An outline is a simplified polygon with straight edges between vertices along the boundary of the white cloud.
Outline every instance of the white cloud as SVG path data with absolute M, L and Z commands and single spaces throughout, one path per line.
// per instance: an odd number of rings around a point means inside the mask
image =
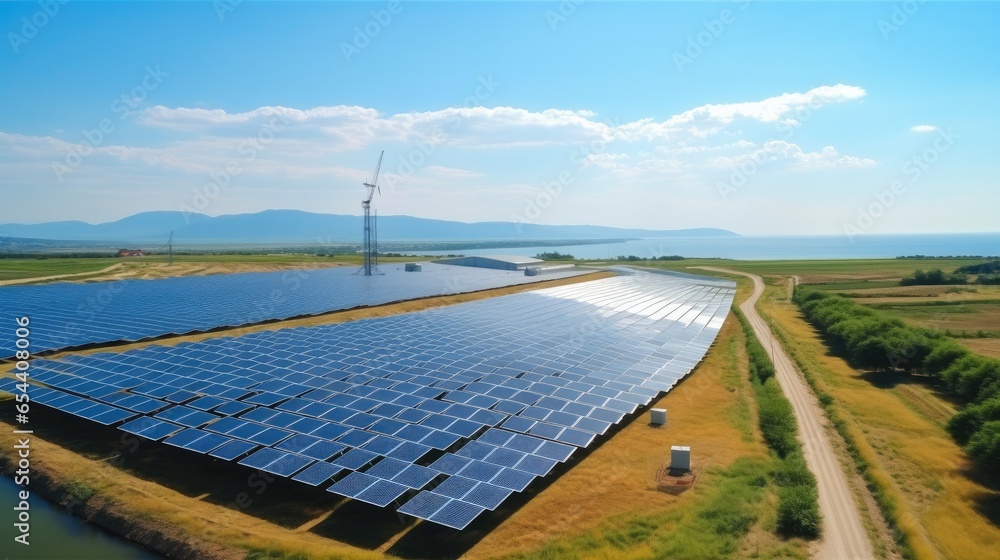
M 772 140 L 765 143 L 755 150 L 732 156 L 718 156 L 707 159 L 708 166 L 722 168 L 734 168 L 751 161 L 761 165 L 777 162 L 788 162 L 793 168 L 806 169 L 859 168 L 873 167 L 878 164 L 874 160 L 852 156 L 842 155 L 832 146 L 826 146 L 819 151 L 813 152 L 806 152 L 796 144 L 781 140 Z
M 787 93 L 755 101 L 704 105 L 676 114 L 661 122 L 645 118 L 622 124 L 601 122 L 593 111 L 583 110 L 549 109 L 537 111 L 505 106 L 491 107 L 450 107 L 434 111 L 412 112 L 385 115 L 372 108 L 345 105 L 298 109 L 279 106 L 267 106 L 240 113 L 229 113 L 221 109 L 151 107 L 142 112 L 139 121 L 142 125 L 186 133 L 225 136 L 255 134 L 265 128 L 281 128 L 283 135 L 326 144 L 330 150 L 360 149 L 375 142 L 404 141 L 413 142 L 442 137 L 446 143 L 472 148 L 522 147 L 581 144 L 597 139 L 612 141 L 703 139 L 727 131 L 728 126 L 740 119 L 764 123 L 779 122 L 787 124 L 799 122 L 795 117 L 831 104 L 859 100 L 867 94 L 858 86 L 838 85 L 817 87 L 802 93 Z
M 916 125 L 910 128 L 912 132 L 921 133 L 928 133 L 937 131 L 938 127 L 932 125 L 924 124 Z
M 592 119 L 594 112 L 556 109 L 533 111 L 511 107 L 450 107 L 436 111 L 412 112 L 384 115 L 373 109 L 354 106 L 332 106 L 301 110 L 278 106 L 269 106 L 242 113 L 228 113 L 220 109 L 171 108 L 157 106 L 143 111 L 140 121 L 143 125 L 183 132 L 213 135 L 253 134 L 268 127 L 282 130 L 282 134 L 326 143 L 334 150 L 360 149 L 374 142 L 401 141 L 419 142 L 443 138 L 445 142 L 471 147 L 507 147 L 573 143 L 611 137 L 611 127 Z
M 628 167 L 623 163 L 631 158 L 627 153 L 609 153 L 603 152 L 601 153 L 591 153 L 586 156 L 581 164 L 583 168 L 594 167 L 608 169 L 615 169 Z
M 449 178 L 476 178 L 484 176 L 484 174 L 480 172 L 464 169 L 435 165 L 430 165 L 426 167 L 427 171 L 436 175 Z
M 447 107 L 440 110 L 386 114 L 371 108 L 347 105 L 301 109 L 273 106 L 232 113 L 222 109 L 151 107 L 94 147 L 72 143 L 73 135 L 39 136 L 0 133 L 0 183 L 26 185 L 34 189 L 58 187 L 80 192 L 80 198 L 95 188 L 182 193 L 169 195 L 185 203 L 192 189 L 207 184 L 235 162 L 239 170 L 228 179 L 233 186 L 218 208 L 249 210 L 254 197 L 272 197 L 285 205 L 280 193 L 308 192 L 332 205 L 342 203 L 334 191 L 357 189 L 370 172 L 376 150 L 386 149 L 382 185 L 388 207 L 420 195 L 430 199 L 450 193 L 480 193 L 502 199 L 505 185 L 530 184 L 535 189 L 565 172 L 574 174 L 574 189 L 604 194 L 622 186 L 659 193 L 682 188 L 696 189 L 721 169 L 729 169 L 755 157 L 778 162 L 783 169 L 861 168 L 875 166 L 874 160 L 841 153 L 831 145 L 812 153 L 775 137 L 754 123 L 776 124 L 806 121 L 810 112 L 830 104 L 862 99 L 866 93 L 861 88 L 839 84 L 747 102 L 702 105 L 658 121 L 648 117 L 626 123 L 604 122 L 593 111 L 558 109 L 535 110 L 513 107 Z M 83 146 L 89 152 L 59 185 L 51 166 Z M 528 148 L 513 166 L 506 149 Z M 255 190 L 246 200 L 236 194 Z M 355 211 L 354 196 L 345 210 Z
M 801 112 L 812 111 L 827 105 L 862 99 L 867 94 L 861 87 L 838 84 L 833 86 L 821 86 L 802 93 L 787 93 L 757 101 L 722 104 L 707 104 L 683 112 L 658 123 L 650 119 L 638 120 L 620 127 L 618 131 L 622 138 L 630 140 L 642 139 L 671 138 L 683 132 L 702 137 L 717 133 L 722 127 L 740 118 L 765 123 L 783 121 L 787 124 L 798 121 L 792 117 Z

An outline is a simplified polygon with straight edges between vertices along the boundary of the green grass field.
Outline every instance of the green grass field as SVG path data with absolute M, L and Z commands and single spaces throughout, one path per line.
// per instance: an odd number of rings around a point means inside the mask
M 469 558 L 519 558 L 715 558 L 722 557 L 803 558 L 809 543 L 776 537 L 776 490 L 767 479 L 775 461 L 766 451 L 754 421 L 758 410 L 748 391 L 747 364 L 740 331 L 728 320 L 720 337 L 695 375 L 662 401 L 672 409 L 671 424 L 694 442 L 706 467 L 698 487 L 677 499 L 649 492 L 645 484 L 651 433 L 640 418 L 521 508 L 464 553 Z M 787 299 L 787 277 L 794 276 L 815 288 L 848 295 L 903 320 L 929 328 L 1000 329 L 1000 287 L 899 287 L 898 279 L 918 269 L 953 268 L 982 261 L 967 259 L 896 259 L 769 261 L 691 259 L 679 261 L 609 262 L 720 276 L 690 267 L 717 266 L 762 274 L 769 287 L 762 310 L 774 319 L 778 329 L 792 341 L 792 351 L 810 367 L 846 420 L 866 459 L 900 505 L 901 523 L 915 535 L 926 534 L 922 546 L 934 552 L 916 557 L 962 558 L 991 548 L 998 540 L 981 509 L 985 494 L 996 494 L 953 466 L 962 464 L 964 453 L 945 435 L 942 424 L 954 410 L 931 389 L 910 383 L 883 388 L 832 355 Z M 126 272 L 126 278 L 360 264 L 359 255 L 324 257 L 302 254 L 267 255 L 177 255 L 173 267 L 166 267 L 166 257 L 0 260 L 0 280 L 80 273 L 71 280 L 97 280 Z M 248 557 L 265 558 L 285 554 L 303 558 L 323 558 L 332 552 L 346 557 L 373 558 L 410 550 L 406 545 L 422 544 L 415 535 L 377 547 L 353 547 L 319 531 L 291 532 L 263 514 L 226 518 L 208 540 L 258 549 Z M 148 496 L 135 510 L 171 518 L 181 527 L 219 515 L 218 509 L 197 499 L 180 498 L 152 482 L 127 477 L 124 483 Z M 99 477 L 71 449 L 60 455 L 57 443 L 45 449 L 48 466 L 86 481 L 106 496 L 124 490 L 113 468 Z M 986 354 L 1000 347 L 1000 338 L 979 338 L 973 347 Z M 422 259 L 398 257 L 382 259 L 387 263 Z M 982 536 L 983 544 L 967 538 L 971 531 Z M 748 291 L 748 281 L 740 279 L 740 294 Z M 700 407 L 683 406 L 696 395 Z M 618 472 L 618 478 L 605 480 L 608 472 Z M 246 537 L 246 527 L 253 527 L 254 538 Z M 956 520 L 938 526 L 940 517 Z M 97 272 L 119 264 L 111 273 Z
M 48 276 L 66 274 L 73 274 L 97 271 L 122 261 L 117 258 L 39 258 L 35 259 L 0 259 L 0 281 L 7 280 Z
M 920 269 L 925 270 L 939 268 L 949 271 L 961 266 L 983 262 L 983 259 L 859 259 L 773 260 L 687 259 L 675 261 L 639 261 L 633 262 L 611 261 L 577 261 L 583 264 L 594 262 L 601 262 L 609 264 L 625 264 L 683 271 L 690 267 L 705 266 L 725 267 L 761 275 L 800 276 L 802 283 L 854 283 L 864 287 L 866 278 L 871 283 L 879 280 L 881 286 L 894 285 L 895 281 Z
M 769 260 L 751 261 L 720 259 L 686 259 L 677 261 L 643 261 L 631 262 L 609 261 L 574 261 L 580 264 L 626 264 L 683 271 L 695 266 L 723 266 L 763 275 L 800 276 L 802 283 L 821 284 L 820 289 L 837 290 L 862 289 L 893 286 L 898 279 L 918 269 L 926 270 L 936 268 L 951 270 L 960 266 L 982 262 L 977 259 L 858 259 L 836 260 Z M 90 258 L 67 258 L 51 257 L 0 259 L 0 280 L 93 272 L 121 262 L 132 266 L 139 264 L 166 264 L 168 256 L 164 255 L 153 255 L 145 257 L 126 259 L 112 257 Z M 323 256 L 301 253 L 277 253 L 272 254 L 186 254 L 174 256 L 174 263 L 224 263 L 296 266 L 330 264 L 360 264 L 360 255 L 341 255 Z M 380 257 L 383 262 L 402 262 L 422 259 L 414 257 Z

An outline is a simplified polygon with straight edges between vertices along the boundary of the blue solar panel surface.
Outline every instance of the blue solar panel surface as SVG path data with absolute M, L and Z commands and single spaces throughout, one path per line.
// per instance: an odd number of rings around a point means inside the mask
M 0 317 L 29 316 L 32 321 L 32 346 L 35 352 L 116 341 L 135 341 L 158 336 L 202 331 L 225 326 L 235 326 L 423 297 L 467 292 L 566 277 L 587 272 L 571 269 L 554 271 L 538 276 L 525 276 L 523 272 L 425 263 L 422 272 L 404 272 L 400 263 L 380 266 L 385 275 L 368 277 L 353 274 L 357 268 L 345 267 L 277 272 L 232 274 L 90 283 L 58 283 L 42 285 L 0 287 Z M 14 332 L 0 332 L 0 358 L 10 357 L 14 342 Z
M 157 441 L 281 476 L 380 507 L 394 505 L 403 513 L 459 530 L 557 468 L 559 464 L 674 386 L 697 365 L 715 338 L 729 310 L 736 287 L 732 282 L 629 271 L 621 276 L 395 316 L 330 325 L 279 330 L 165 346 L 33 362 L 33 379 L 48 386 L 31 388 L 35 402 Z M 9 379 L 0 388 L 11 390 Z

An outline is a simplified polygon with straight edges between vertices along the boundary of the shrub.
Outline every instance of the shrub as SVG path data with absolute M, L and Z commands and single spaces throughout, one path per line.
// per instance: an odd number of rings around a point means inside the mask
M 956 273 L 975 274 L 983 274 L 1000 273 L 1000 260 L 994 260 L 989 262 L 973 265 L 969 265 L 960 267 L 955 270 Z
M 944 272 L 940 269 L 935 269 L 927 272 L 917 269 L 912 276 L 901 279 L 900 286 L 925 285 L 936 285 L 967 284 L 967 278 L 965 274 L 958 272 L 949 274 Z
M 796 438 L 797 428 L 792 407 L 789 401 L 784 396 L 775 379 L 769 379 L 766 383 L 759 385 L 758 392 L 759 424 L 764 437 L 769 447 L 773 449 L 780 457 L 785 457 L 800 447 Z
M 947 428 L 952 437 L 961 445 L 966 445 L 975 433 L 981 429 L 986 422 L 993 421 L 1000 421 L 1000 396 L 995 396 L 980 404 L 967 407 L 956 414 L 948 421 Z
M 1000 284 L 1000 273 L 996 273 L 992 274 L 982 274 L 977 277 L 976 283 L 984 285 L 996 285 Z
M 809 470 L 803 454 L 798 450 L 788 455 L 779 465 L 777 469 L 772 472 L 772 479 L 780 486 L 816 486 L 816 481 L 815 476 Z
M 947 340 L 937 341 L 931 351 L 924 360 L 923 368 L 926 373 L 936 376 L 949 367 L 957 360 L 969 355 L 968 350 L 954 342 Z
M 779 491 L 779 499 L 777 525 L 778 531 L 782 534 L 788 536 L 800 536 L 813 538 L 819 535 L 821 523 L 821 517 L 819 509 L 817 491 L 815 487 L 796 485 L 784 487 Z
M 966 449 L 971 456 L 987 467 L 993 467 L 1000 466 L 1000 421 L 995 420 L 986 423 L 972 436 Z

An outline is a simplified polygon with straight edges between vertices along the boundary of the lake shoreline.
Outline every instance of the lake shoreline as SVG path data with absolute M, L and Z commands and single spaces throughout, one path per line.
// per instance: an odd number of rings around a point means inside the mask
M 246 550 L 226 547 L 218 543 L 200 539 L 169 523 L 150 518 L 129 510 L 128 506 L 98 492 L 81 501 L 66 482 L 67 478 L 52 468 L 36 461 L 32 463 L 29 488 L 32 499 L 43 498 L 56 507 L 64 508 L 75 517 L 99 527 L 103 530 L 134 545 L 169 558 L 196 558 L 208 560 L 235 560 L 245 558 Z M 0 472 L 10 478 L 16 469 L 16 460 L 5 451 L 0 453 Z M 73 453 L 59 446 L 59 453 Z M 12 426 L 3 424 L 6 429 Z

